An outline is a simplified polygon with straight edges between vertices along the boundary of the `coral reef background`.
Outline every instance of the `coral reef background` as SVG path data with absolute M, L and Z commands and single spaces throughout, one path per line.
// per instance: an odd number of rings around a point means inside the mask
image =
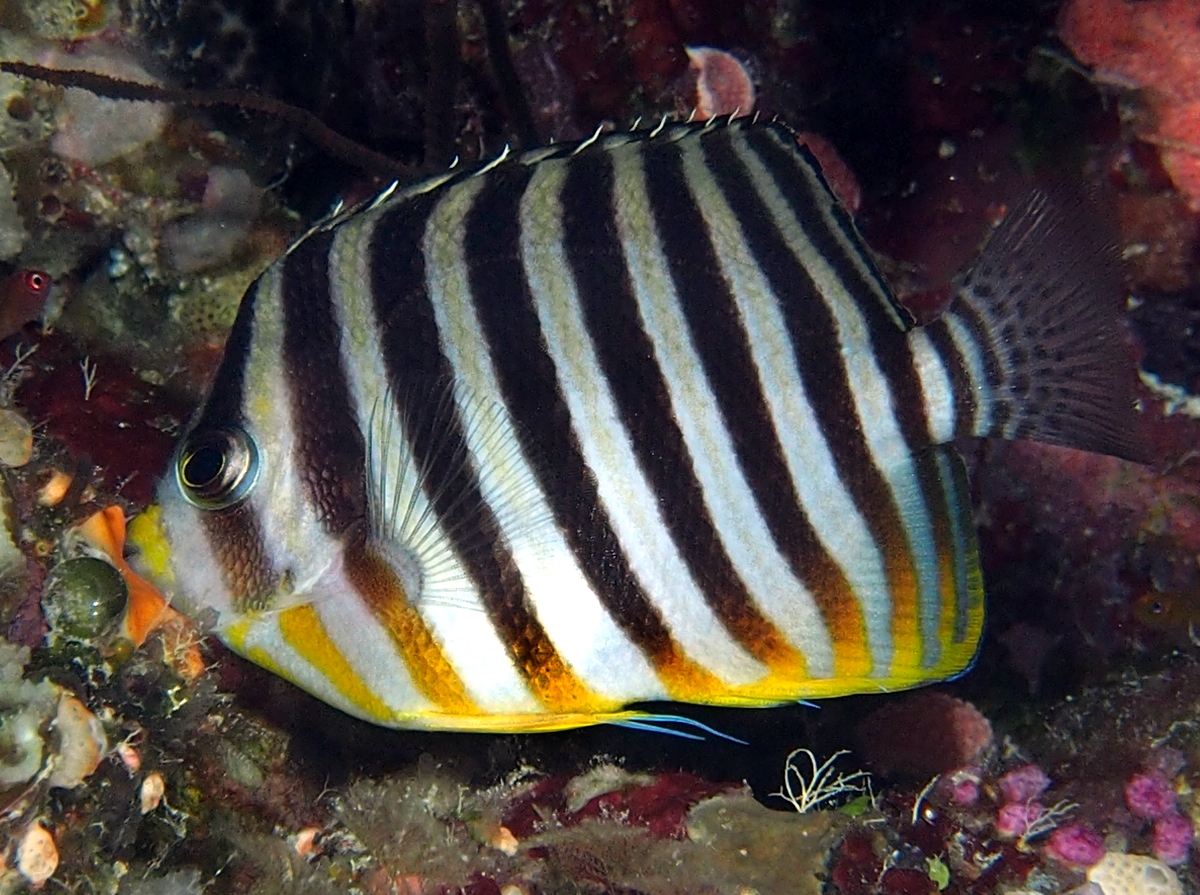
M 1200 298 L 1193 73 L 1200 56 L 1200 4 L 1194 1 L 715 0 L 461 0 L 15 0 L 0 8 L 0 59 L 92 72 L 172 90 L 248 90 L 311 112 L 336 131 L 392 158 L 407 179 L 502 151 L 693 112 L 776 114 L 805 134 L 901 296 L 919 316 L 935 314 L 992 223 L 1030 185 L 1070 180 L 1099 194 L 1104 227 L 1125 256 L 1132 320 L 1126 364 L 1138 365 L 1149 468 L 1035 444 L 967 443 L 991 619 L 977 666 L 959 681 L 910 694 L 864 696 L 764 711 L 688 710 L 688 715 L 747 742 L 697 741 L 612 728 L 533 736 L 438 735 L 380 730 L 349 719 L 203 639 L 182 620 L 132 623 L 125 608 L 144 597 L 121 567 L 124 520 L 144 508 L 215 362 L 243 290 L 267 262 L 334 205 L 371 197 L 384 183 L 248 101 L 219 107 L 127 101 L 0 73 L 0 473 L 7 533 L 0 554 L 0 891 L 278 893 L 838 893 L 1143 892 L 1200 892 L 1194 834 L 1200 808 Z M 816 806 L 796 794 L 812 789 L 832 796 Z

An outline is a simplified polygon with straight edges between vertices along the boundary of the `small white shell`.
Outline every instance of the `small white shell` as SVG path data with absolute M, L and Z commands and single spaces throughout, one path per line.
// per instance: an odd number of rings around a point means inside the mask
M 155 770 L 146 775 L 141 785 L 139 796 L 141 814 L 147 814 L 157 808 L 165 795 L 165 782 L 161 774 Z
M 137 749 L 127 742 L 122 741 L 115 748 L 115 752 L 127 771 L 131 774 L 137 773 L 141 767 L 141 756 Z

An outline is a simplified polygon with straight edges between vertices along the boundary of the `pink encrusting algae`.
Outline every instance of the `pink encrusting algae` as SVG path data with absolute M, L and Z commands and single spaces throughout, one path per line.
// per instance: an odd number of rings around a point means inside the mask
M 1144 90 L 1149 113 L 1138 126 L 1139 136 L 1160 147 L 1164 165 L 1178 189 L 1188 196 L 1193 208 L 1200 208 L 1200 3 L 1195 0 L 1073 0 L 1063 8 L 1059 23 L 1061 37 L 1079 60 L 1094 67 L 1097 78 L 1118 86 Z

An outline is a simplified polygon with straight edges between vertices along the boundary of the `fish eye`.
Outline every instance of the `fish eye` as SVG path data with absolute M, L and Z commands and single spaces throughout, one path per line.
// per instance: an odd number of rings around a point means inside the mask
M 51 281 L 48 274 L 39 270 L 28 270 L 23 273 L 22 277 L 23 283 L 27 290 L 31 293 L 38 296 L 46 294 L 50 290 Z
M 176 479 L 185 499 L 198 508 L 213 510 L 227 508 L 246 498 L 254 486 L 258 471 L 258 454 L 253 439 L 241 429 L 229 428 L 192 433 L 186 439 L 179 453 L 176 465 Z

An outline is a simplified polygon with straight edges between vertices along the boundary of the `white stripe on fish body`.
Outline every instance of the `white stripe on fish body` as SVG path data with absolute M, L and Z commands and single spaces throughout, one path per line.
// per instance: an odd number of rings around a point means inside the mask
M 757 604 L 805 657 L 807 673 L 814 678 L 829 677 L 833 672 L 833 656 L 829 633 L 812 596 L 797 579 L 778 549 L 739 467 L 735 449 L 691 338 L 656 232 L 646 191 L 641 142 L 613 152 L 616 221 L 645 330 L 655 344 L 657 361 L 671 394 L 673 408 L 696 468 L 707 506 L 740 578 L 747 584 Z
M 255 396 L 243 404 L 246 432 L 260 444 L 260 483 L 247 500 L 261 528 L 270 566 L 288 573 L 292 590 L 306 594 L 330 569 L 339 554 L 340 542 L 325 533 L 304 493 L 295 463 L 294 439 L 296 428 L 291 414 L 290 385 L 280 360 L 284 325 L 280 299 L 283 262 L 274 264 L 261 277 L 253 322 L 254 335 L 245 367 L 245 394 Z M 287 594 L 272 594 L 275 609 L 289 604 Z
M 760 388 L 772 412 L 774 427 L 784 447 L 792 480 L 823 546 L 849 581 L 863 612 L 873 664 L 872 676 L 887 676 L 892 660 L 891 606 L 882 559 L 870 531 L 841 480 L 827 442 L 805 391 L 775 293 L 749 252 L 738 223 L 716 183 L 709 176 L 697 145 L 683 147 L 684 168 L 693 198 L 705 218 L 714 241 L 724 277 L 730 285 L 746 328 L 760 377 Z
M 297 651 L 284 637 L 279 628 L 279 613 L 272 612 L 256 615 L 249 619 L 232 620 L 221 635 L 241 655 L 261 662 L 263 657 L 269 657 L 269 668 L 325 702 L 359 717 L 366 717 L 367 713 L 348 699 L 325 674 Z
M 965 372 L 969 378 L 972 392 L 976 400 L 972 431 L 978 433 L 987 432 L 992 428 L 994 412 L 994 396 L 988 384 L 983 351 L 953 308 L 944 313 L 941 318 L 949 333 L 954 346 L 964 361 Z
M 373 693 L 388 706 L 394 717 L 425 713 L 436 710 L 437 706 L 419 692 L 405 663 L 387 633 L 350 583 L 343 578 L 334 582 L 328 577 L 322 582 L 321 595 L 312 605 L 325 628 L 331 643 Z M 322 669 L 313 666 L 312 674 L 323 674 Z
M 372 531 L 373 535 L 395 541 L 394 550 L 410 550 L 412 562 L 421 563 L 420 580 L 411 583 L 406 595 L 425 621 L 474 700 L 492 712 L 535 712 L 537 704 L 507 653 L 507 649 L 485 613 L 477 590 L 457 557 L 422 486 L 420 474 L 409 457 L 409 434 L 404 430 L 401 412 L 383 377 L 384 361 L 371 295 L 369 242 L 382 212 L 374 208 L 339 228 L 329 258 L 330 282 L 342 336 L 342 355 L 360 428 L 368 435 L 368 487 L 375 527 L 392 520 L 401 526 L 398 531 Z M 381 687 L 402 692 L 411 690 L 414 705 L 428 701 L 413 689 L 407 670 L 394 682 L 384 677 Z M 393 507 L 402 508 L 410 521 L 385 519 Z M 344 599 L 360 600 L 352 590 Z M 403 662 L 392 645 L 393 659 Z M 371 615 L 376 629 L 383 623 Z
M 954 438 L 956 425 L 953 388 L 950 377 L 942 360 L 933 347 L 926 333 L 918 327 L 908 334 L 909 347 L 914 357 L 931 434 L 936 443 L 947 443 Z
M 738 139 L 732 141 L 734 149 L 748 170 L 759 199 L 805 269 L 811 273 L 835 319 L 859 423 L 875 465 L 887 479 L 907 537 L 909 553 L 917 569 L 920 598 L 921 647 L 919 655 L 897 654 L 889 671 L 898 677 L 907 661 L 929 667 L 936 663 L 939 654 L 938 625 L 941 612 L 938 563 L 935 539 L 912 456 L 900 430 L 889 384 L 876 360 L 865 322 L 857 301 L 830 262 L 811 244 L 809 235 L 776 191 L 761 160 Z M 824 205 L 828 221 L 834 199 L 821 183 L 813 183 L 813 195 L 826 198 Z M 879 300 L 896 316 L 884 295 L 865 297 L 866 301 Z M 862 255 L 858 246 L 851 246 L 850 256 Z M 904 338 L 897 318 L 896 338 Z M 841 238 L 841 232 L 830 221 L 831 231 Z M 816 179 L 811 169 L 805 176 Z
M 204 527 L 203 516 L 187 504 L 178 487 L 165 484 L 160 490 L 159 502 L 163 517 L 172 519 L 170 535 L 173 554 L 188 557 L 189 574 L 187 591 L 172 595 L 171 603 L 210 624 L 212 613 L 216 613 L 218 622 L 229 619 L 235 612 L 232 596 L 222 570 L 222 564 Z
M 505 532 L 538 617 L 574 672 L 596 691 L 620 700 L 664 698 L 666 693 L 647 659 L 618 628 L 589 585 L 564 538 L 548 521 L 545 526 L 527 527 L 515 519 Z M 475 314 L 463 256 L 464 219 L 484 181 L 478 177 L 454 186 L 427 222 L 424 252 L 429 273 L 428 289 L 445 355 L 455 370 L 454 395 L 461 412 L 468 413 L 481 400 L 493 400 L 501 423 L 510 433 L 515 426 L 504 407 L 488 347 Z M 519 466 L 506 474 L 497 461 L 495 439 L 474 439 L 469 444 L 485 489 L 502 495 L 514 486 L 532 491 L 527 495 L 509 495 L 509 501 L 536 503 L 538 517 L 549 519 L 550 513 L 536 475 L 524 458 L 505 449 L 502 462 Z
M 548 352 L 552 357 L 585 460 L 596 478 L 600 501 L 608 514 L 635 575 L 671 633 L 688 656 L 729 684 L 751 683 L 761 678 L 767 670 L 732 639 L 708 606 L 670 536 L 658 509 L 655 493 L 642 474 L 589 337 L 564 251 L 559 195 L 568 165 L 564 160 L 544 161 L 535 171 L 521 203 L 521 243 L 525 269 Z

